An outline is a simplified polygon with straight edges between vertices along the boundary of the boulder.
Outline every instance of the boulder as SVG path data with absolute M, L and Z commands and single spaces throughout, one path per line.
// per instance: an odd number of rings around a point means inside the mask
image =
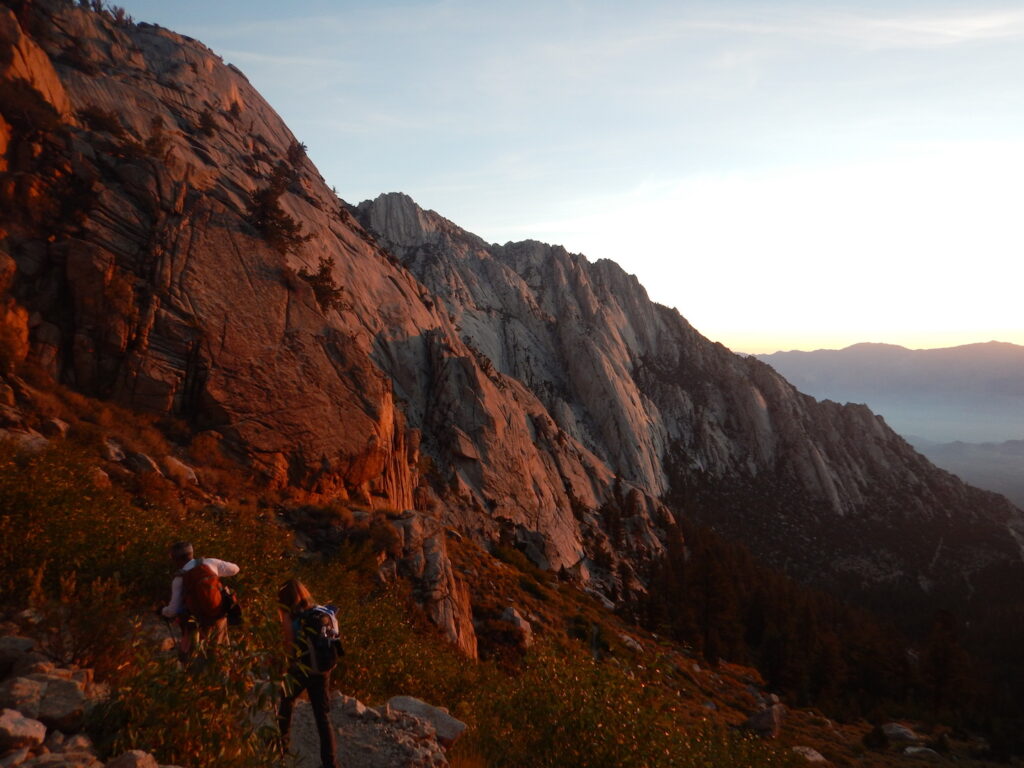
M 807 746 L 794 746 L 791 751 L 803 758 L 809 763 L 822 764 L 826 764 L 829 762 L 816 750 Z
M 144 453 L 132 451 L 128 451 L 124 463 L 129 469 L 138 474 L 156 474 L 162 476 L 164 475 L 157 463 L 151 457 Z
M 629 635 L 624 633 L 620 633 L 619 638 L 623 645 L 633 652 L 638 654 L 643 652 L 643 647 L 636 639 Z
M 70 426 L 67 422 L 55 417 L 47 419 L 41 426 L 40 429 L 43 434 L 52 438 L 64 438 L 67 434 Z
M 63 732 L 54 729 L 50 729 L 44 742 L 45 748 L 51 752 L 57 752 L 64 751 L 63 748 L 67 738 Z
M 522 647 L 529 648 L 533 643 L 533 635 L 532 626 L 530 622 L 520 614 L 518 610 L 513 606 L 508 606 L 502 614 L 500 620 L 512 625 L 517 631 L 520 636 Z
M 477 658 L 477 640 L 473 622 L 468 588 L 457 577 L 448 554 L 445 528 L 439 521 L 413 511 L 406 511 L 400 518 L 389 521 L 398 535 L 400 551 L 395 564 L 397 572 L 406 577 L 413 583 L 415 595 L 435 625 L 441 628 L 452 643 L 470 658 Z
M 135 749 L 123 753 L 106 764 L 106 768 L 159 768 L 159 764 L 153 756 L 144 751 Z
M 49 440 L 44 436 L 33 430 L 14 430 L 0 429 L 0 440 L 8 440 L 14 443 L 18 450 L 33 454 L 43 453 L 49 445 Z
M 109 474 L 99 467 L 93 465 L 88 472 L 89 478 L 94 487 L 101 489 L 110 488 L 112 484 Z
M 764 738 L 778 738 L 786 712 L 785 706 L 780 703 L 776 703 L 750 715 L 741 727 L 751 731 Z
M 38 719 L 48 726 L 69 733 L 77 732 L 82 726 L 87 699 L 82 685 L 76 681 L 52 675 L 34 676 L 46 686 L 39 706 Z
M 13 708 L 32 718 L 38 719 L 48 726 L 69 733 L 79 730 L 82 724 L 86 701 L 83 683 L 69 678 L 72 673 L 66 670 L 66 675 L 51 671 L 31 673 L 25 676 L 10 678 L 0 685 L 0 706 Z
M 0 684 L 0 707 L 13 709 L 33 719 L 38 718 L 40 707 L 47 685 L 43 682 L 25 677 L 13 677 Z
M 164 475 L 170 479 L 180 487 L 195 486 L 199 484 L 199 480 L 197 474 L 193 468 L 172 456 L 166 456 L 162 458 L 161 463 Z
M 444 768 L 448 763 L 433 726 L 421 718 L 399 712 L 384 705 L 379 708 L 366 707 L 361 716 L 352 716 L 343 711 L 343 706 L 331 706 L 331 721 L 336 731 L 339 750 L 339 764 L 351 768 Z M 318 765 L 319 741 L 310 705 L 304 700 L 297 703 L 293 715 L 291 733 L 291 749 L 297 765 Z M 339 703 L 336 696 L 333 703 Z
M 357 699 L 339 693 L 335 695 L 336 701 L 340 706 L 342 712 L 349 717 L 359 718 L 366 715 L 368 708 L 361 702 Z
M 127 458 L 126 454 L 122 446 L 117 441 L 110 439 L 106 439 L 103 445 L 103 455 L 106 460 L 113 462 L 122 462 Z
M 387 706 L 394 711 L 403 712 L 425 720 L 433 726 L 436 732 L 438 740 L 447 747 L 452 745 L 462 734 L 466 728 L 466 724 L 450 715 L 447 710 L 433 706 L 413 697 L 407 696 L 395 696 L 388 700 Z
M 891 722 L 881 726 L 881 730 L 885 735 L 888 741 L 895 743 L 917 743 L 922 739 L 910 728 L 899 723 Z
M 42 722 L 26 716 L 20 712 L 5 707 L 0 713 L 0 753 L 24 747 L 32 748 L 42 744 L 46 734 L 46 727 Z

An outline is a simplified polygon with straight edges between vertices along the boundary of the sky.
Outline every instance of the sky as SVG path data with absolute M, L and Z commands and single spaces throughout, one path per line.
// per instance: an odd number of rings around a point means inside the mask
M 926 348 L 996 340 L 1024 344 L 1024 214 L 1024 7 L 1018 2 L 738 0 L 656 2 L 407 0 L 293 2 L 125 0 L 121 3 L 132 16 L 197 38 L 243 71 L 301 140 L 327 182 L 352 204 L 397 190 L 492 243 L 535 238 L 596 259 L 612 259 L 639 278 L 653 300 L 677 308 L 702 334 L 739 352 L 834 348 L 867 341 Z

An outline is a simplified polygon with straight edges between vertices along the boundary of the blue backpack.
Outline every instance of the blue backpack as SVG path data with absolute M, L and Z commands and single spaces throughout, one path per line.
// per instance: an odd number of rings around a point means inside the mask
M 325 673 L 331 671 L 337 664 L 338 659 L 344 655 L 336 613 L 336 608 L 332 605 L 317 605 L 304 611 L 293 619 L 293 630 L 296 644 L 302 663 L 315 673 Z

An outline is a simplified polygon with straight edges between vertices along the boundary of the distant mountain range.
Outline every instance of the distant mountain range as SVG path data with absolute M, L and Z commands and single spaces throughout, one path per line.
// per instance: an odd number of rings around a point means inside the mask
M 943 443 L 957 441 L 983 443 L 1024 439 L 1024 346 L 994 341 L 940 349 L 912 350 L 895 345 L 864 343 L 838 350 L 794 351 L 755 356 L 773 367 L 800 390 L 815 397 L 840 402 L 865 403 L 899 433 L 919 438 L 918 442 Z
M 1024 347 L 995 341 L 941 349 L 913 350 L 893 345 L 862 343 L 840 350 L 792 351 L 756 356 L 783 375 L 800 390 L 819 399 L 867 404 L 929 460 L 975 486 L 1003 494 L 1020 507 L 1024 507 L 1024 439 L 1024 398 Z

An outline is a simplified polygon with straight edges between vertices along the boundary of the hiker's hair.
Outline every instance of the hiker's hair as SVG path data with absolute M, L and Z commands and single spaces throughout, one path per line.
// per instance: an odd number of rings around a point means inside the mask
M 180 541 L 173 544 L 170 550 L 170 556 L 178 565 L 183 565 L 193 559 L 194 555 L 193 545 L 189 542 L 184 541 Z
M 310 608 L 314 606 L 315 602 L 309 590 L 298 579 L 294 579 L 287 580 L 278 591 L 278 603 L 293 614 Z

